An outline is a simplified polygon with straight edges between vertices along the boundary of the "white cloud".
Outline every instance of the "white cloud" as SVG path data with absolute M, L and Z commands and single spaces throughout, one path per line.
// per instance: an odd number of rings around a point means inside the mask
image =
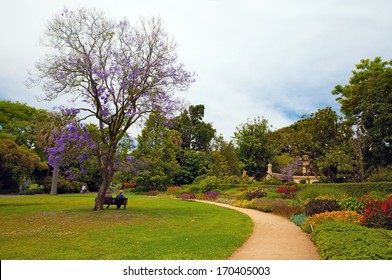
M 206 108 L 206 120 L 213 123 L 217 131 L 229 139 L 238 125 L 253 117 L 263 116 L 276 128 L 287 125 L 298 119 L 299 115 L 310 113 L 327 106 L 339 107 L 330 92 L 336 84 L 347 83 L 353 69 L 360 59 L 381 56 L 385 59 L 392 59 L 392 40 L 390 33 L 392 26 L 392 2 L 388 0 L 367 1 L 363 0 L 315 0 L 229 0 L 225 1 L 209 0 L 188 1 L 174 0 L 95 1 L 89 0 L 80 1 L 72 0 L 60 2 L 45 0 L 39 1 L 15 0 L 0 5 L 0 35 L 3 42 L 0 46 L 0 93 L 0 97 L 10 96 L 23 102 L 30 99 L 38 89 L 28 91 L 21 84 L 26 77 L 26 69 L 31 68 L 45 50 L 38 46 L 38 39 L 49 19 L 65 5 L 72 9 L 81 6 L 93 6 L 105 11 L 108 16 L 119 19 L 126 17 L 132 22 L 136 22 L 140 16 L 160 15 L 164 20 L 166 29 L 179 43 L 179 57 L 188 69 L 197 73 L 197 80 L 184 95 L 192 104 L 204 104 Z

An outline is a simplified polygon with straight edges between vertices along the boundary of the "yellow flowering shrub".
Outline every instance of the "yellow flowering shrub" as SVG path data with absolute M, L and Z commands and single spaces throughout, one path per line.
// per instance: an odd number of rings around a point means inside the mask
M 321 213 L 313 215 L 307 218 L 302 227 L 306 232 L 312 232 L 314 228 L 320 225 L 325 222 L 330 221 L 338 221 L 349 224 L 358 224 L 359 226 L 361 219 L 362 215 L 354 211 L 342 210 L 344 211 L 334 211 Z

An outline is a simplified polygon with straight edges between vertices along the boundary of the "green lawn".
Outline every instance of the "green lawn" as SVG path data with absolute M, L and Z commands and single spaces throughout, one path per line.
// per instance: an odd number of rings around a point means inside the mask
M 122 260 L 153 260 L 157 259 L 170 260 L 176 259 L 197 260 L 203 260 L 226 259 L 236 248 L 240 247 L 251 233 L 252 229 L 252 222 L 249 217 L 236 211 L 216 206 L 190 201 L 166 198 L 135 196 L 129 196 L 127 210 L 117 210 L 115 206 L 103 211 L 92 211 L 95 196 L 93 194 L 83 195 L 75 195 L 51 196 L 46 195 L 22 196 L 0 196 L 0 219 L 1 223 L 0 242 L 0 259 L 5 260 L 9 259 L 26 260 L 52 259 L 57 260 L 67 259 L 74 260 L 82 259 L 101 260 L 117 259 Z

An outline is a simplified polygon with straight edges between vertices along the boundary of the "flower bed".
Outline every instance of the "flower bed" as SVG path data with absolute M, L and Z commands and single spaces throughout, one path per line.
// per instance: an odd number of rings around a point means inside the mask
M 338 221 L 344 223 L 351 224 L 355 224 L 359 225 L 361 221 L 362 215 L 358 213 L 353 211 L 344 210 L 342 211 L 335 211 L 327 212 L 316 214 L 307 218 L 302 227 L 306 232 L 311 232 L 317 227 L 323 223 L 330 221 Z
M 378 200 L 371 197 L 367 195 L 368 196 L 364 196 L 359 200 L 364 202 L 363 216 L 361 220 L 362 224 L 368 227 L 392 229 L 392 195 L 390 195 L 388 199 L 382 200 Z

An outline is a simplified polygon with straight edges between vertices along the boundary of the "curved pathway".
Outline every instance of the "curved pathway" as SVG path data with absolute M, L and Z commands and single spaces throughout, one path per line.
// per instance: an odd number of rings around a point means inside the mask
M 254 225 L 253 232 L 246 242 L 229 257 L 230 260 L 316 260 L 320 259 L 319 255 L 315 246 L 306 233 L 293 223 L 285 218 L 273 214 L 251 209 L 235 207 L 230 205 L 217 203 L 209 201 L 203 201 L 197 200 L 200 202 L 212 204 L 232 209 L 247 214 L 253 221 Z

